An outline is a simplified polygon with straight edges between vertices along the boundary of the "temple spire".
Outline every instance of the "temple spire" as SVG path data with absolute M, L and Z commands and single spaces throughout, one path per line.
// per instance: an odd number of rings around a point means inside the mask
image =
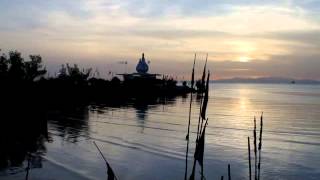
M 144 55 L 144 53 L 142 53 L 142 57 L 139 61 L 136 67 L 136 71 L 139 73 L 147 73 L 149 68 L 146 62 Z

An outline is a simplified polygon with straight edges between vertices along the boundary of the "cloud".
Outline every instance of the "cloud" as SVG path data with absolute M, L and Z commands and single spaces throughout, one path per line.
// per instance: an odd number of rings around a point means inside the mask
M 315 47 L 320 48 L 320 29 L 316 30 L 308 30 L 294 31 L 290 31 L 274 33 L 269 33 L 264 35 L 264 37 L 272 38 L 275 39 L 279 39 L 296 43 L 298 43 Z
M 317 75 L 313 68 L 319 64 L 320 4 L 313 0 L 303 1 L 284 1 L 220 0 L 215 1 L 203 0 L 196 1 L 190 0 L 165 1 L 147 0 L 119 1 L 89 0 L 66 1 L 62 0 L 51 1 L 33 0 L 28 1 L 16 0 L 1 0 L 0 5 L 0 47 L 5 50 L 17 49 L 25 53 L 36 53 L 48 58 L 47 62 L 51 64 L 59 64 L 64 61 L 75 61 L 81 64 L 100 64 L 114 62 L 118 59 L 128 59 L 135 63 L 141 52 L 146 52 L 153 62 L 154 70 L 160 72 L 176 72 L 182 74 L 188 69 L 194 52 L 208 52 L 218 76 L 254 76 L 280 74 L 291 76 L 320 77 L 320 71 Z M 248 58 L 252 61 L 246 63 L 235 62 L 242 58 Z M 175 65 L 182 68 L 182 63 L 187 64 L 182 71 L 174 70 Z

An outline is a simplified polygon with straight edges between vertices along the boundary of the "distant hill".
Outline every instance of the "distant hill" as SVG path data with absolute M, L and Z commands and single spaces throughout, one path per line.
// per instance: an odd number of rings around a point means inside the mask
M 262 83 L 279 84 L 319 84 L 320 86 L 320 81 L 307 79 L 295 79 L 291 78 L 273 77 L 262 77 L 260 78 L 237 78 L 225 79 L 215 80 L 212 82 L 221 83 Z

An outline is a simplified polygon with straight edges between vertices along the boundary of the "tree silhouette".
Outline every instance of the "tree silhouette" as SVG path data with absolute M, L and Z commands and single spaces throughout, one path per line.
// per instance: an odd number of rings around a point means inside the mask
M 4 54 L 3 53 L 0 57 L 0 79 L 3 80 L 8 80 L 11 82 L 29 81 L 33 81 L 37 78 L 43 76 L 47 72 L 45 68 L 43 68 L 42 61 L 42 59 L 40 55 L 30 55 L 30 61 L 26 61 L 21 57 L 21 53 L 17 51 L 10 51 L 9 54 L 9 58 Z
M 22 81 L 24 78 L 25 73 L 24 66 L 24 60 L 21 56 L 21 53 L 17 51 L 10 51 L 9 54 L 9 66 L 8 73 L 10 80 L 15 81 Z
M 87 80 L 90 75 L 92 70 L 91 68 L 87 69 L 84 69 L 80 70 L 77 64 L 76 65 L 75 63 L 73 67 L 68 64 L 67 65 L 67 70 L 68 74 L 72 79 L 80 81 L 84 81 Z
M 58 78 L 61 79 L 65 79 L 67 76 L 67 70 L 64 64 L 62 64 L 60 70 L 59 68 Z
M 40 55 L 31 55 L 29 56 L 31 60 L 32 61 L 25 62 L 25 79 L 28 81 L 34 81 L 35 79 L 36 78 L 41 76 L 45 74 L 46 74 L 47 71 L 46 70 L 41 63 L 42 63 L 42 59 Z
M 7 77 L 8 67 L 8 60 L 5 54 L 2 54 L 0 57 L 0 80 L 2 80 L 6 78 Z M 0 51 L 1 53 L 1 48 Z

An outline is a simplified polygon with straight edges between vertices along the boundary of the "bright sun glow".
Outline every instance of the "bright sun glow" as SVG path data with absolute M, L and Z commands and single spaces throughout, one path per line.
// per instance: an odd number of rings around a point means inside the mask
M 238 61 L 241 62 L 249 62 L 250 60 L 250 58 L 246 56 L 242 56 L 238 58 Z

